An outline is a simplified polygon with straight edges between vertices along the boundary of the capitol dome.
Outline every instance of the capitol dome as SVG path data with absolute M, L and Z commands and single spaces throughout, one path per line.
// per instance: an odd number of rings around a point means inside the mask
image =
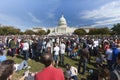
M 67 26 L 67 24 L 66 20 L 63 15 L 62 16 L 59 21 L 58 24 L 58 26 Z

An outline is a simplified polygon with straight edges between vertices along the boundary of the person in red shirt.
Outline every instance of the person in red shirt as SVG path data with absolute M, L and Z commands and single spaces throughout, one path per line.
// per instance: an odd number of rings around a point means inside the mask
M 64 75 L 62 69 L 56 68 L 55 68 L 52 63 L 53 61 L 53 55 L 49 53 L 47 53 L 43 55 L 42 59 L 43 63 L 45 66 L 45 67 L 42 71 L 37 73 L 35 76 L 35 80 L 64 80 Z

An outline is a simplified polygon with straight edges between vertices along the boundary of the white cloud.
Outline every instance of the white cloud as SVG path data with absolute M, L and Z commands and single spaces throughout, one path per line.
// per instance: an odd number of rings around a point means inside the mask
M 118 1 L 114 1 L 106 4 L 102 6 L 98 9 L 92 10 L 93 11 L 88 11 L 84 12 L 84 16 L 82 16 L 82 18 L 92 20 L 96 21 L 95 22 L 94 26 L 105 25 L 113 24 L 118 23 L 120 23 L 120 7 L 119 3 L 120 5 L 120 0 L 116 0 Z
M 49 10 L 46 14 L 48 18 L 54 19 L 55 17 L 55 12 L 58 6 L 56 5 L 53 6 L 55 7 L 51 7 L 53 8 Z
M 21 19 L 14 16 L 8 15 L 9 14 L 0 13 L 0 23 L 3 25 L 8 25 L 17 27 L 17 25 L 23 25 L 22 20 Z
M 13 16 L 9 15 L 10 14 L 0 13 L 0 24 L 9 26 L 13 26 L 22 30 L 22 31 L 26 29 L 29 29 L 30 26 L 26 26 L 26 25 L 23 19 Z
M 56 12 L 55 12 L 58 8 L 59 7 L 61 2 L 60 1 L 62 0 L 52 0 L 50 1 L 48 0 L 49 4 L 48 2 L 49 6 L 49 8 L 46 14 L 47 17 L 51 19 L 54 19 L 55 17 Z M 48 6 L 48 5 L 47 4 L 47 6 Z
M 99 21 L 96 21 L 97 24 L 107 23 L 116 21 L 120 21 L 120 17 L 112 19 L 111 19 Z
M 120 19 L 119 21 L 115 21 L 109 22 L 105 23 L 107 22 L 98 23 L 90 26 L 98 26 L 105 25 L 103 26 L 107 25 L 110 25 L 120 23 Z
M 37 18 L 30 12 L 28 12 L 28 14 L 31 18 L 33 22 L 40 23 L 42 22 Z

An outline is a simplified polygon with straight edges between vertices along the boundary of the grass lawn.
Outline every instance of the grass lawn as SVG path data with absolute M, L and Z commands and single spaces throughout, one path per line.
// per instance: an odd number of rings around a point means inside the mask
M 36 72 L 41 71 L 44 67 L 45 66 L 41 63 L 39 62 L 35 62 L 37 61 L 30 59 L 32 60 L 28 60 L 28 63 L 30 67 L 31 65 L 30 72 Z M 71 59 L 65 56 L 65 64 L 68 63 L 71 65 L 76 67 L 76 69 L 78 65 L 78 61 L 76 60 Z M 22 77 L 23 73 L 27 70 L 23 70 L 16 72 L 14 75 L 13 80 L 18 80 Z M 8 55 L 8 59 L 12 59 L 16 62 L 14 63 L 18 63 L 22 62 L 23 58 L 22 60 L 22 56 L 18 56 L 14 58 L 13 58 L 9 56 Z M 79 80 L 83 79 L 84 80 L 90 80 L 88 79 L 87 78 L 88 74 L 89 75 L 88 71 L 85 75 L 78 74 Z M 96 69 L 95 68 L 93 65 L 95 63 L 94 60 L 95 62 L 94 57 L 92 57 L 91 64 L 88 64 L 87 67 L 90 68 Z M 64 67 L 60 67 L 64 70 L 66 69 Z

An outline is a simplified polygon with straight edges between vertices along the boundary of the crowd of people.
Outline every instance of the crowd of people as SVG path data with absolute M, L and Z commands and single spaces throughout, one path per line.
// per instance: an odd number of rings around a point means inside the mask
M 28 65 L 28 60 L 33 59 L 33 60 L 42 62 L 45 66 L 45 67 L 41 72 L 35 73 L 31 73 L 27 71 L 24 77 L 25 80 L 79 80 L 78 74 L 85 75 L 86 73 L 90 73 L 89 78 L 89 80 L 120 80 L 120 37 L 118 36 L 81 36 L 79 37 L 75 35 L 69 36 L 61 35 L 63 36 L 1 36 L 0 39 L 0 80 L 5 80 L 9 79 L 10 80 L 11 76 L 14 72 L 14 71 L 18 71 L 26 68 L 28 69 L 32 67 Z M 23 60 L 21 63 L 17 64 L 12 60 L 7 60 L 7 55 L 13 57 L 13 59 L 17 55 L 23 56 Z M 70 65 L 70 63 L 65 61 L 65 56 L 71 59 L 76 61 L 78 63 L 77 66 Z M 87 68 L 87 65 L 93 63 L 95 65 L 91 64 L 95 67 L 95 69 L 91 69 Z M 60 66 L 65 68 L 64 72 L 63 70 L 58 67 Z M 7 71 L 5 69 L 9 68 Z M 27 74 L 30 73 L 30 75 Z M 9 74 L 7 75 L 4 74 Z

